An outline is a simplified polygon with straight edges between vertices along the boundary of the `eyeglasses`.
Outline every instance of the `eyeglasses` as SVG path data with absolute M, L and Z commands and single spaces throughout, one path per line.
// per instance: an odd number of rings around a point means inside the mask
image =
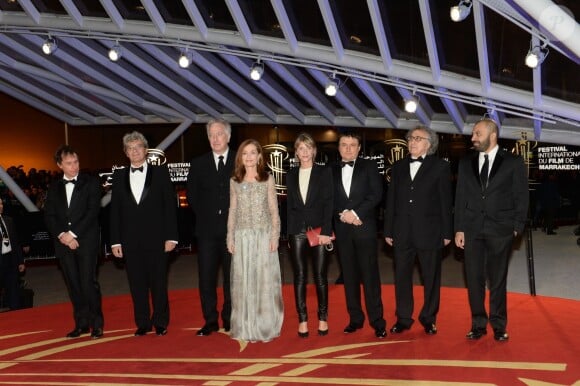
M 423 140 L 429 140 L 429 138 L 417 136 L 411 136 L 407 138 L 407 142 L 419 142 Z

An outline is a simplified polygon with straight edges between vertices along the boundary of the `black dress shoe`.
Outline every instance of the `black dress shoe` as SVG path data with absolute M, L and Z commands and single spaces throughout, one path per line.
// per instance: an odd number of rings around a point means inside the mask
M 86 328 L 76 328 L 68 333 L 66 335 L 67 338 L 77 338 L 81 336 L 82 334 L 86 334 L 90 332 L 89 328 L 88 327 Z
M 470 340 L 477 340 L 481 338 L 482 336 L 487 334 L 487 330 L 484 328 L 480 328 L 474 327 L 466 334 L 466 338 Z
M 403 331 L 411 329 L 410 328 L 410 326 L 406 326 L 398 322 L 396 324 L 391 327 L 390 332 L 398 334 L 403 332 Z
M 219 329 L 217 325 L 204 325 L 197 333 L 196 335 L 199 336 L 207 336 L 214 332 L 218 331 Z
M 386 331 L 384 328 L 380 328 L 375 330 L 375 336 L 380 339 L 382 339 L 386 337 L 387 336 L 387 332 Z
M 505 341 L 509 340 L 509 336 L 507 332 L 504 330 L 494 329 L 494 339 L 497 341 Z
M 155 326 L 155 331 L 157 336 L 163 336 L 167 334 L 167 327 Z
M 103 329 L 101 328 L 94 328 L 91 333 L 91 339 L 97 339 L 101 338 L 104 334 Z
M 135 331 L 134 336 L 143 336 L 147 334 L 149 332 L 151 332 L 151 328 L 144 327 L 140 327 Z
M 424 326 L 424 330 L 427 335 L 433 335 L 437 334 L 437 328 L 435 324 L 433 323 L 429 324 Z
M 362 326 L 358 325 L 350 324 L 350 323 L 344 328 L 343 332 L 347 334 L 349 334 L 354 332 L 357 330 L 362 328 Z

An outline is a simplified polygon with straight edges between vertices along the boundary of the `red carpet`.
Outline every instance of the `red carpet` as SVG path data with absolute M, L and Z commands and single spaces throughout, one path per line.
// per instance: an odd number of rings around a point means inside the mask
M 325 337 L 316 336 L 315 298 L 313 288 L 309 288 L 309 303 L 311 336 L 305 340 L 298 337 L 291 285 L 284 288 L 286 314 L 282 336 L 270 343 L 241 344 L 220 332 L 207 337 L 197 337 L 194 332 L 202 326 L 197 290 L 171 292 L 172 319 L 167 336 L 158 337 L 153 334 L 137 338 L 132 336 L 134 329 L 129 296 L 112 297 L 104 299 L 106 325 L 104 338 L 92 341 L 87 335 L 77 339 L 68 340 L 62 337 L 72 328 L 71 305 L 63 304 L 0 314 L 0 385 L 280 385 L 303 384 L 356 385 L 580 385 L 580 333 L 577 328 L 580 317 L 580 302 L 560 299 L 509 293 L 509 343 L 495 342 L 490 331 L 480 341 L 467 341 L 464 336 L 470 326 L 466 289 L 443 288 L 437 335 L 428 337 L 417 322 L 410 331 L 378 341 L 369 325 L 351 335 L 342 334 L 342 329 L 347 323 L 342 286 L 330 286 L 330 334 Z M 394 322 L 393 286 L 383 286 L 383 298 L 388 326 Z M 417 304 L 421 304 L 421 288 L 416 288 Z

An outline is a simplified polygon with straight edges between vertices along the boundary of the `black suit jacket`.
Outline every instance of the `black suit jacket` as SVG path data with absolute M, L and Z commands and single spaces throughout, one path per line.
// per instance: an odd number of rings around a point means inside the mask
M 286 179 L 287 187 L 287 230 L 288 234 L 298 234 L 302 231 L 311 228 L 322 227 L 321 234 L 329 237 L 332 233 L 333 188 L 332 170 L 328 167 L 314 164 L 311 173 L 306 198 L 306 202 L 303 201 L 299 186 L 299 167 L 293 168 L 288 171 Z
M 393 238 L 394 243 L 403 245 L 410 244 L 420 249 L 434 249 L 444 247 L 443 239 L 453 240 L 451 175 L 449 163 L 432 155 L 425 157 L 413 180 L 411 180 L 409 158 L 402 159 L 393 165 L 390 184 L 388 190 L 385 211 L 384 236 Z
M 3 219 L 6 226 L 10 243 L 11 249 L 11 259 L 14 266 L 17 266 L 24 263 L 23 255 L 22 250 L 16 229 L 15 225 L 11 217 L 6 216 L 2 215 L 2 219 Z M 0 257 L 1 259 L 6 257 Z
M 360 158 L 357 158 L 354 167 L 351 184 L 350 195 L 347 197 L 342 181 L 342 168 L 339 163 L 333 168 L 334 188 L 334 210 L 335 228 L 337 235 L 337 239 L 343 232 L 352 232 L 354 237 L 374 237 L 377 230 L 376 221 L 376 213 L 377 207 L 382 199 L 382 190 L 383 186 L 376 162 Z M 360 226 L 355 226 L 341 222 L 338 214 L 344 210 L 354 210 L 359 217 L 363 224 Z
M 148 165 L 145 183 L 140 202 L 136 202 L 130 186 L 129 174 L 130 168 L 117 169 L 114 173 L 110 208 L 111 245 L 121 244 L 124 250 L 138 246 L 141 249 L 164 250 L 165 241 L 170 240 L 178 241 L 177 216 L 177 198 L 166 166 Z
M 187 196 L 188 202 L 196 217 L 196 223 L 195 232 L 198 237 L 202 237 L 206 236 L 217 237 L 223 236 L 225 241 L 227 229 L 227 220 L 230 201 L 230 179 L 232 174 L 236 153 L 230 147 L 223 172 L 218 173 L 212 151 L 192 160 L 188 176 L 187 185 Z
M 482 189 L 479 178 L 478 153 L 471 154 L 460 161 L 458 173 L 455 207 L 455 231 L 465 233 L 474 237 L 483 232 L 490 236 L 508 236 L 515 231 L 520 235 L 523 231 L 527 216 L 529 198 L 527 172 L 522 158 L 500 149 L 495 158 L 489 176 L 487 189 Z
M 98 219 L 100 208 L 100 200 L 101 192 L 98 178 L 80 173 L 77 177 L 77 181 L 72 193 L 70 206 L 67 205 L 66 190 L 62 180 L 53 181 L 48 191 L 44 208 L 46 225 L 54 240 L 56 256 L 60 256 L 70 250 L 69 248 L 58 241 L 58 235 L 63 232 L 72 231 L 77 237 L 80 247 L 89 250 L 98 250 L 99 236 L 99 223 Z

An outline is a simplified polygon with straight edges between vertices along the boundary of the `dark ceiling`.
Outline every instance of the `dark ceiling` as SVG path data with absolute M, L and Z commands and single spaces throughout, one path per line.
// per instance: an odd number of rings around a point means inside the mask
M 165 0 L 0 0 L 0 91 L 70 125 L 173 123 L 182 128 L 218 115 L 236 123 L 339 126 L 343 127 L 410 128 L 422 123 L 440 132 L 469 134 L 474 122 L 487 113 L 500 123 L 502 138 L 519 138 L 524 130 L 528 136 L 542 141 L 580 145 L 580 28 L 574 17 L 580 13 L 580 1 L 520 0 L 473 0 L 470 15 L 461 22 L 450 21 L 449 10 L 459 0 Z M 545 46 L 550 51 L 544 62 L 533 71 L 523 63 L 530 45 Z M 261 81 L 249 79 L 250 66 L 258 60 L 266 67 Z M 334 98 L 324 94 L 324 86 L 333 75 L 341 87 Z M 414 94 L 420 98 L 416 113 L 405 112 L 402 102 Z M 42 53 L 41 46 L 50 35 L 58 46 L 50 56 Z M 117 43 L 123 55 L 116 63 L 109 60 L 106 52 Z M 193 59 L 190 68 L 182 69 L 176 61 L 183 51 Z

